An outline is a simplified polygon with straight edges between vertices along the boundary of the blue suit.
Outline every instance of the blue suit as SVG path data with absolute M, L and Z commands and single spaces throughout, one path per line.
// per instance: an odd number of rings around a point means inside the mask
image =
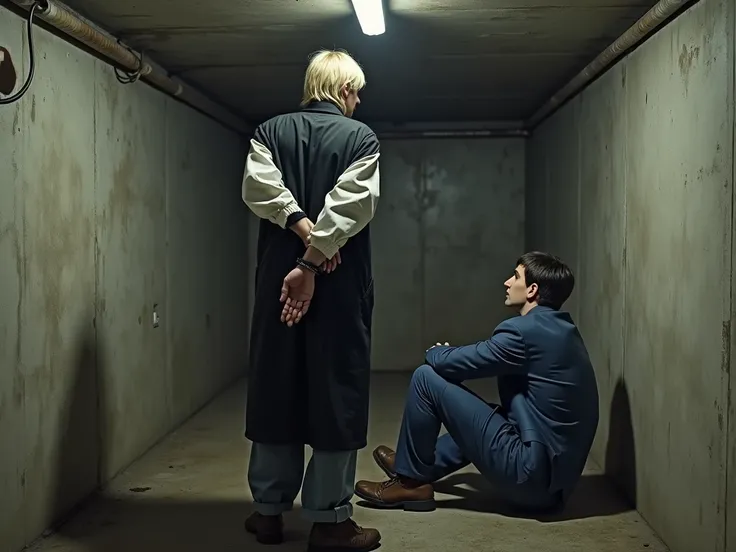
M 435 481 L 471 463 L 513 503 L 523 507 L 546 508 L 564 504 L 580 477 L 595 436 L 599 415 L 598 392 L 594 372 L 583 340 L 569 314 L 538 305 L 527 314 L 509 319 L 498 325 L 490 339 L 471 345 L 459 347 L 434 347 L 427 352 L 426 363 L 414 373 L 407 400 L 396 456 L 396 473 L 422 481 Z M 461 385 L 462 381 L 497 376 L 501 405 L 489 404 Z M 441 423 L 449 432 L 438 439 Z

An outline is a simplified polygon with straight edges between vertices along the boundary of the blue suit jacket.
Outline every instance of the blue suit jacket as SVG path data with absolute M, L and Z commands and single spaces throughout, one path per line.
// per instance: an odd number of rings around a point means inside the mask
M 498 377 L 498 385 L 501 402 L 510 422 L 516 426 L 523 442 L 538 441 L 546 446 L 551 462 L 551 492 L 561 491 L 566 500 L 581 475 L 596 432 L 599 415 L 599 399 L 595 375 L 583 339 L 569 314 L 543 306 L 536 306 L 528 314 L 509 319 L 498 325 L 490 339 L 471 345 L 459 347 L 434 347 L 427 352 L 426 361 L 439 374 L 449 381 L 461 381 L 489 377 Z

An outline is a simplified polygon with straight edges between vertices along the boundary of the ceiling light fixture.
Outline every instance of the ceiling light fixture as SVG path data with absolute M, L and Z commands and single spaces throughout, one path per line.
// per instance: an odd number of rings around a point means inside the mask
M 360 25 L 364 34 L 371 36 L 382 35 L 385 31 L 385 26 L 383 10 L 383 0 L 352 0 L 353 5 Z

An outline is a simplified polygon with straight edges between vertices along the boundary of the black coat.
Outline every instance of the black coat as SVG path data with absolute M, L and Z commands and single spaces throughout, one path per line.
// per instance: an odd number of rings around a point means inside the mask
M 301 322 L 290 328 L 280 321 L 282 305 L 279 301 L 282 280 L 295 265 L 296 258 L 304 253 L 304 245 L 295 233 L 263 218 L 259 230 L 246 417 L 246 437 L 255 442 L 271 444 L 307 444 L 318 450 L 356 450 L 366 446 L 369 402 L 371 325 L 374 297 L 371 261 L 370 228 L 366 226 L 340 249 L 342 263 L 333 273 L 316 277 L 315 295 L 309 310 Z M 257 128 L 254 138 L 269 149 L 286 185 L 309 218 L 315 223 L 325 203 L 325 197 L 350 165 L 361 158 L 378 153 L 379 145 L 374 133 L 366 125 L 344 116 L 333 104 L 319 102 L 299 112 L 273 118 Z M 299 218 L 298 214 L 289 218 L 289 225 Z

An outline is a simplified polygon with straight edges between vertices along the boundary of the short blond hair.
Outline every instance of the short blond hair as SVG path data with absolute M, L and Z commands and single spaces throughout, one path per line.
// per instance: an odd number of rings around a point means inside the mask
M 364 73 L 359 64 L 344 50 L 322 50 L 315 53 L 311 58 L 305 74 L 303 94 L 301 105 L 304 106 L 314 101 L 328 101 L 337 105 L 344 114 L 348 110 L 340 93 L 342 87 L 347 84 L 351 90 L 360 91 L 365 87 L 366 81 Z

